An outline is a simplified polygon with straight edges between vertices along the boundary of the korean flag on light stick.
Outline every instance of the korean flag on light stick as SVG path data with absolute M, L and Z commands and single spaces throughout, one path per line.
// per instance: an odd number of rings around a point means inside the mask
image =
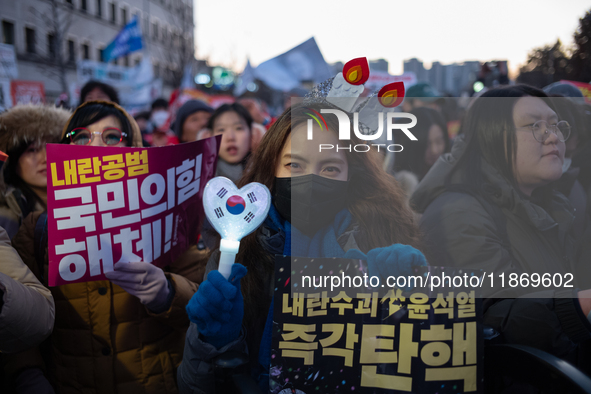
M 214 177 L 206 184 L 203 196 L 203 203 L 205 214 L 212 225 L 221 236 L 220 251 L 219 271 L 226 279 L 230 276 L 232 265 L 238 252 L 241 239 L 256 230 L 265 219 L 268 213 L 271 202 L 271 196 L 267 187 L 259 183 L 254 182 L 246 185 L 238 190 L 232 181 L 224 177 Z

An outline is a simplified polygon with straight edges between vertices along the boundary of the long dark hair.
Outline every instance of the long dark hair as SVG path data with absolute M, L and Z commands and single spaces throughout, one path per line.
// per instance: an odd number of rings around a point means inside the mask
M 448 176 L 447 182 L 458 171 L 462 172 L 462 183 L 478 187 L 483 184 L 482 163 L 482 157 L 513 185 L 517 186 L 514 167 L 517 149 L 516 132 L 513 117 L 514 107 L 519 98 L 529 96 L 541 98 L 550 108 L 555 109 L 547 95 L 541 90 L 525 85 L 516 85 L 491 89 L 475 100 L 470 108 L 462 125 L 466 143 L 465 151 L 452 172 Z
M 395 180 L 383 170 L 379 162 L 378 154 L 373 151 L 362 153 L 345 151 L 348 162 L 349 176 L 348 208 L 356 220 L 367 232 L 371 240 L 368 245 L 368 249 L 383 246 L 388 246 L 394 243 L 402 243 L 412 245 L 418 243 L 418 235 L 411 212 L 404 206 L 404 193 Z M 280 153 L 291 132 L 292 127 L 296 127 L 310 119 L 308 114 L 310 106 L 293 106 L 284 112 L 264 137 L 249 163 L 243 176 L 239 182 L 240 187 L 251 182 L 258 182 L 264 184 L 272 191 L 278 161 Z M 336 117 L 325 117 L 330 132 L 338 130 L 338 123 Z M 352 134 L 351 145 L 364 143 Z
M 108 116 L 115 116 L 119 121 L 121 125 L 121 131 L 127 135 L 127 146 L 133 146 L 133 131 L 128 119 L 122 112 L 113 106 L 106 104 L 97 103 L 93 104 L 89 104 L 77 109 L 69 123 L 61 143 L 69 144 L 71 140 L 65 135 L 77 127 L 86 127 Z
M 349 174 L 349 189 L 347 206 L 352 215 L 361 228 L 359 247 L 365 252 L 375 248 L 387 246 L 398 243 L 419 247 L 419 232 L 412 213 L 406 206 L 404 193 L 394 178 L 385 172 L 379 163 L 378 153 L 374 151 L 363 153 L 345 151 L 348 162 Z M 298 105 L 287 109 L 277 120 L 263 138 L 259 146 L 250 159 L 243 175 L 237 185 L 241 187 L 251 182 L 260 182 L 273 191 L 276 170 L 280 154 L 293 128 L 309 120 L 307 107 Z M 265 286 L 264 279 L 273 271 L 273 262 L 257 241 L 257 236 L 260 230 L 244 238 L 236 260 L 249 268 L 249 274 L 241 282 L 246 305 L 253 314 L 247 318 L 251 321 L 256 318 L 257 308 L 265 304 Z M 330 133 L 339 129 L 336 117 L 327 117 L 326 121 Z M 350 143 L 354 145 L 364 143 L 353 135 Z
M 406 144 L 402 152 L 396 153 L 394 165 L 396 172 L 405 170 L 416 174 L 421 179 L 429 169 L 425 160 L 425 156 L 428 146 L 429 129 L 435 124 L 442 130 L 445 146 L 444 153 L 448 152 L 450 148 L 450 142 L 446 123 L 441 115 L 436 110 L 426 107 L 419 107 L 410 112 L 417 117 L 417 124 L 412 129 L 412 133 L 417 137 L 417 141 L 412 141 Z

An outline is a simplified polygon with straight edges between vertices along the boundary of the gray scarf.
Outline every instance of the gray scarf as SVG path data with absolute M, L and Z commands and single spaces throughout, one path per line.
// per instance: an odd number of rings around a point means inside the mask
M 236 184 L 242 175 L 244 168 L 243 162 L 240 162 L 235 164 L 231 164 L 219 158 L 217 164 L 216 176 L 223 176 L 231 180 Z

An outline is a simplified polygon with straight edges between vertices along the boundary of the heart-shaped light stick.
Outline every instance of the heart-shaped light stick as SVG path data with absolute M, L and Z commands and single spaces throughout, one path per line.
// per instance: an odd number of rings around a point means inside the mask
M 203 196 L 203 204 L 205 213 L 210 223 L 221 236 L 220 251 L 220 258 L 218 271 L 228 280 L 240 245 L 240 240 L 247 235 L 255 231 L 266 218 L 271 204 L 271 196 L 267 187 L 259 183 L 254 182 L 246 185 L 238 190 L 232 181 L 224 177 L 214 177 L 206 184 Z

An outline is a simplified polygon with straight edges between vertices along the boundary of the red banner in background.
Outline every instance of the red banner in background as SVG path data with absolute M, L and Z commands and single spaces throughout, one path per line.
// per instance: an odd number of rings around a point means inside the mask
M 591 84 L 587 83 L 573 81 L 565 80 L 560 81 L 563 82 L 567 82 L 571 84 L 576 86 L 582 93 L 585 98 L 585 102 L 588 104 L 591 104 Z
M 212 108 L 217 108 L 225 104 L 231 104 L 235 102 L 236 100 L 233 96 L 227 95 L 211 95 L 209 98 L 209 103 Z
M 207 181 L 214 176 L 220 140 L 219 136 L 195 142 L 156 148 L 99 147 L 47 144 L 48 182 L 48 223 L 49 285 L 54 286 L 72 283 L 105 280 L 104 273 L 113 270 L 113 265 L 118 262 L 146 261 L 161 267 L 169 264 L 196 242 L 202 213 L 202 194 Z
M 13 80 L 11 83 L 11 94 L 13 107 L 20 104 L 41 104 L 45 103 L 45 94 L 43 82 L 18 80 Z

